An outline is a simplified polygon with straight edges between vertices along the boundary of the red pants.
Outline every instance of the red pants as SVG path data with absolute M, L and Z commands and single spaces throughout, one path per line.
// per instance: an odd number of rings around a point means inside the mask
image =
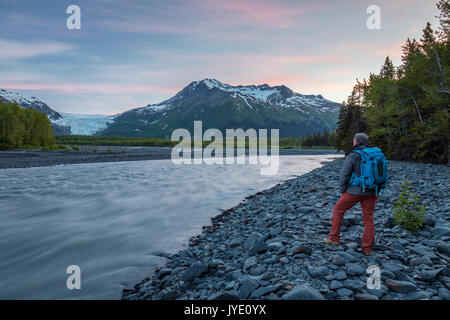
M 361 196 L 350 194 L 345 191 L 333 209 L 333 215 L 331 219 L 332 225 L 329 239 L 333 241 L 339 242 L 340 234 L 340 230 L 344 214 L 348 210 L 353 207 L 356 203 L 360 202 L 362 208 L 364 227 L 364 232 L 362 240 L 362 247 L 364 252 L 370 251 L 374 243 L 375 231 L 373 218 L 375 205 L 379 197 L 374 195 L 367 195 Z

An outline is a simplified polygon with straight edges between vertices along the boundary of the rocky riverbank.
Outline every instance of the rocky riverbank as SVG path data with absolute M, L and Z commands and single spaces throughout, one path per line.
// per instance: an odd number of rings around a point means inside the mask
M 65 164 L 78 164 L 89 163 L 110 162 L 133 161 L 171 159 L 172 147 L 141 147 L 119 146 L 95 146 L 85 145 L 77 147 L 77 151 L 72 148 L 57 150 L 27 149 L 19 149 L 0 151 L 0 169 L 17 168 L 40 167 L 51 166 Z M 279 155 L 306 155 L 343 154 L 339 152 L 329 149 L 279 149 Z M 245 150 L 246 154 L 248 154 L 248 149 Z
M 341 231 L 341 246 L 325 246 L 321 240 L 329 234 L 332 208 L 339 197 L 338 178 L 343 159 L 338 159 L 295 179 L 288 180 L 269 189 L 248 197 L 240 204 L 211 219 L 213 224 L 205 227 L 201 234 L 190 239 L 188 248 L 169 257 L 166 265 L 132 289 L 124 289 L 122 299 L 377 299 L 450 299 L 450 221 L 449 188 L 450 170 L 448 166 L 390 161 L 389 166 L 390 182 L 376 206 L 375 218 L 376 237 L 373 255 L 366 258 L 361 251 L 361 239 L 363 228 L 361 209 L 359 204 L 346 213 Z M 401 183 L 407 179 L 412 181 L 413 191 L 428 208 L 423 228 L 414 235 L 393 223 L 392 205 L 398 197 Z M 381 271 L 381 289 L 368 289 L 366 268 L 370 265 L 377 265 Z

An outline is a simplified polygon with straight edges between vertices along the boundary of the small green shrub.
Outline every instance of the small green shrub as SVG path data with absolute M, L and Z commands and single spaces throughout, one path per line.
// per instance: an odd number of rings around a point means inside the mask
M 410 192 L 411 187 L 410 182 L 406 180 L 402 184 L 401 191 L 400 195 L 398 199 L 395 203 L 393 208 L 395 224 L 404 226 L 403 227 L 407 230 L 414 233 L 422 226 L 424 218 L 426 211 L 426 207 L 420 205 L 418 196 Z
M 72 146 L 72 149 L 76 151 L 79 151 L 81 149 L 77 146 Z
M 110 147 L 109 149 L 107 149 L 108 154 L 109 153 L 113 153 L 113 151 Z
M 97 148 L 95 148 L 92 150 L 94 153 L 98 151 Z

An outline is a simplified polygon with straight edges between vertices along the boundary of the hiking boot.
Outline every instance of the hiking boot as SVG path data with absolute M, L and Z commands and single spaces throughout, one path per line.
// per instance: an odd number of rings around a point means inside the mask
M 324 238 L 323 241 L 325 244 L 332 245 L 339 245 L 339 242 L 333 241 L 332 240 L 328 238 Z
M 363 253 L 365 256 L 369 256 L 372 255 L 372 250 L 367 250 L 369 251 L 363 251 Z

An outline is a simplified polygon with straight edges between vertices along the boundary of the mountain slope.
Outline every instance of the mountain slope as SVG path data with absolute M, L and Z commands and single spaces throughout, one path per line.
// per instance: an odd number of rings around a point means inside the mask
M 321 131 L 325 128 L 330 129 L 335 128 L 338 114 L 341 105 L 325 99 L 320 95 L 304 95 L 296 93 L 285 86 L 278 86 L 272 87 L 267 85 L 235 86 L 224 84 L 214 79 L 203 79 L 205 80 L 192 82 L 173 97 L 161 103 L 133 109 L 117 115 L 107 128 L 98 132 L 99 135 L 112 135 L 142 137 L 163 137 L 170 138 L 172 131 L 178 128 L 187 128 L 192 134 L 194 120 L 203 120 L 203 130 L 210 128 L 217 128 L 225 135 L 225 129 L 272 128 L 280 128 L 280 137 L 299 137 L 315 131 Z
M 18 93 L 9 91 L 4 89 L 0 89 L 0 99 L 3 103 L 16 102 L 20 107 L 25 108 L 30 108 L 46 114 L 51 122 L 52 127 L 54 135 L 66 134 L 70 134 L 70 127 L 64 124 L 62 115 L 48 106 L 47 104 L 41 101 L 34 97 L 28 98 L 23 97 Z

